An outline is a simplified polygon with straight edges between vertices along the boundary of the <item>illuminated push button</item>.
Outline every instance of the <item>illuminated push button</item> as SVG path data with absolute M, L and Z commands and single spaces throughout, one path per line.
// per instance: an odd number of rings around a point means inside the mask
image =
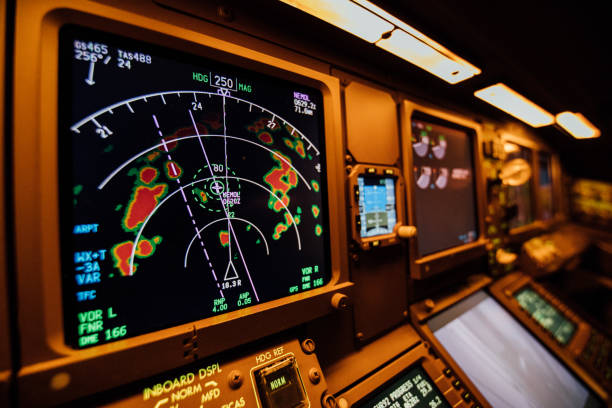
M 456 389 L 459 389 L 460 388 L 462 384 L 460 380 L 458 379 L 457 379 L 452 382 L 452 386 Z
M 472 400 L 472 396 L 470 392 L 466 391 L 464 391 L 461 395 L 463 399 L 467 402 L 470 402 Z
M 299 408 L 308 406 L 308 401 L 294 357 L 288 357 L 269 366 L 257 370 L 254 374 L 257 385 L 257 389 L 263 408 Z
M 448 367 L 443 370 L 443 374 L 447 377 L 451 377 L 452 375 L 452 370 Z

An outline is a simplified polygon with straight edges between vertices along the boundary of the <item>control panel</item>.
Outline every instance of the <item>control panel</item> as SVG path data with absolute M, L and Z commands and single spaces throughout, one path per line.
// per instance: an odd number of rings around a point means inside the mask
M 337 401 L 339 408 L 397 408 L 402 407 L 425 408 L 481 408 L 480 404 L 469 390 L 448 366 L 434 354 L 428 342 L 423 342 L 390 364 L 339 396 Z
M 110 408 L 200 408 L 210 406 L 222 408 L 244 408 L 248 407 L 269 408 L 305 408 L 321 406 L 321 400 L 327 390 L 327 386 L 314 351 L 315 345 L 309 338 L 301 342 L 294 339 L 286 342 L 274 344 L 240 356 L 237 352 L 230 356 L 214 356 L 192 365 L 130 385 L 115 393 L 110 401 L 99 397 L 81 402 L 85 405 L 89 403 Z
M 607 336 L 594 328 L 574 312 L 558 298 L 528 276 L 521 273 L 514 273 L 503 278 L 491 285 L 491 292 L 495 297 L 499 301 L 537 337 L 573 368 L 590 384 L 601 385 L 608 393 L 612 391 L 612 360 L 610 356 L 612 349 L 612 343 Z

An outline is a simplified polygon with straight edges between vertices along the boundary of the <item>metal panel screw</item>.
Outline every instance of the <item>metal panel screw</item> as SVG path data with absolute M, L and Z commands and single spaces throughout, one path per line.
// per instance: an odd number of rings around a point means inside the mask
M 317 384 L 320 382 L 321 378 L 321 372 L 316 368 L 314 367 L 309 370 L 309 378 L 312 383 L 316 385 Z
M 305 354 L 312 354 L 315 350 L 315 342 L 311 339 L 304 339 L 306 340 L 302 341 L 301 346 L 302 349 Z
M 243 382 L 243 378 L 242 373 L 238 370 L 233 370 L 228 374 L 228 379 L 229 387 L 233 389 L 237 389 L 241 386 Z

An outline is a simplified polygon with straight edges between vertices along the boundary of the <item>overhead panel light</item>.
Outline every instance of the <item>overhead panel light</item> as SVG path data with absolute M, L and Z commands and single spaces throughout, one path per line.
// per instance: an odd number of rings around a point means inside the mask
M 534 127 L 540 127 L 553 124 L 555 120 L 554 116 L 542 108 L 502 83 L 499 83 L 477 91 L 474 94 L 474 95 L 503 111 Z
M 376 45 L 385 50 L 398 56 L 439 77 L 452 84 L 462 81 L 480 73 L 479 69 L 470 65 L 466 65 L 456 61 L 417 38 L 400 29 L 395 29 L 388 38 L 379 40 Z
M 578 139 L 593 138 L 598 138 L 601 134 L 600 130 L 581 114 L 566 111 L 556 115 L 556 123 L 560 126 L 574 137 Z
M 480 69 L 461 58 L 427 36 L 377 6 L 366 0 L 280 0 L 283 2 L 321 19 L 351 33 L 388 51 L 453 84 L 464 80 L 481 73 Z
M 480 69 L 460 57 L 429 37 L 377 6 L 366 0 L 352 0 L 393 24 L 399 29 L 394 31 L 390 38 L 380 40 L 376 45 L 412 63 L 450 83 L 454 84 L 481 73 Z M 425 54 L 424 46 L 431 49 Z M 422 44 L 417 44 L 415 40 Z
M 281 0 L 281 1 L 327 22 L 369 42 L 373 43 L 380 39 L 384 34 L 392 30 L 394 26 L 380 17 L 358 5 L 348 0 Z

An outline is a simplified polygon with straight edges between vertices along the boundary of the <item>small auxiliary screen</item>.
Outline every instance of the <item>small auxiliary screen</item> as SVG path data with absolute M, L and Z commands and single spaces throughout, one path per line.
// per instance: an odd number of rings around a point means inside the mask
M 560 344 L 565 345 L 570 341 L 576 329 L 576 325 L 572 322 L 564 317 L 557 309 L 530 287 L 525 287 L 514 294 L 515 299 L 517 300 L 520 306 L 557 340 Z
M 473 147 L 471 137 L 465 130 L 442 125 L 429 121 L 412 118 L 412 137 L 415 208 L 418 233 L 418 244 L 419 256 L 422 256 L 474 241 L 478 238 L 478 228 L 476 214 Z
M 352 407 L 355 408 L 401 408 L 405 407 L 418 408 L 451 408 L 438 388 L 420 365 L 416 365 L 398 376 L 381 387 L 365 400 Z
M 371 237 L 393 233 L 394 228 L 397 222 L 395 184 L 396 178 L 392 177 L 370 176 L 358 176 L 359 200 L 359 214 L 361 222 L 360 234 L 362 238 Z
M 534 408 L 543 407 L 573 408 L 580 407 L 602 407 L 601 403 L 584 385 L 501 306 L 482 290 L 471 296 L 433 318 L 427 323 L 437 339 L 493 407 L 499 408 L 530 407 Z
M 59 149 L 62 241 L 62 281 L 66 343 L 76 348 L 92 346 L 232 311 L 321 287 L 329 282 L 326 192 L 323 122 L 323 98 L 320 90 L 237 67 L 117 36 L 68 25 L 60 31 Z

